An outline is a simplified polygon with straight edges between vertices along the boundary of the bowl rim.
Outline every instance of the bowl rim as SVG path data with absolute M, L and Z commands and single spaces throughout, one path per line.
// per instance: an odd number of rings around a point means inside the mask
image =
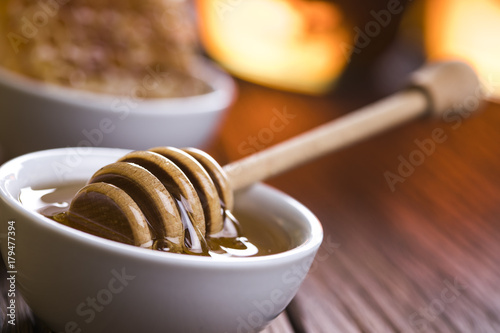
M 227 108 L 233 101 L 236 91 L 236 83 L 230 75 L 214 62 L 206 58 L 200 56 L 193 63 L 193 76 L 205 82 L 213 89 L 209 92 L 204 94 L 181 97 L 141 99 L 132 100 L 139 103 L 140 107 L 132 107 L 127 111 L 131 114 L 144 115 L 171 114 L 187 115 L 217 111 Z M 120 101 L 132 97 L 128 95 L 116 95 L 87 91 L 55 84 L 34 79 L 6 68 L 0 65 L 0 86 L 4 86 L 25 94 L 66 104 L 70 106 L 78 106 L 86 109 L 103 113 L 110 112 L 118 112 L 111 107 Z
M 305 220 L 311 232 L 301 244 L 289 250 L 280 253 L 255 257 L 210 257 L 161 252 L 129 245 L 113 241 L 89 234 L 58 223 L 31 210 L 25 209 L 19 200 L 6 189 L 7 179 L 26 162 L 40 158 L 67 156 L 70 147 L 44 150 L 21 155 L 6 162 L 0 166 L 0 200 L 12 210 L 32 223 L 36 223 L 40 227 L 47 229 L 62 237 L 69 237 L 73 242 L 85 243 L 103 251 L 108 251 L 143 261 L 174 264 L 178 266 L 202 266 L 208 268 L 219 268 L 238 267 L 239 269 L 247 267 L 273 265 L 293 261 L 300 257 L 305 257 L 319 248 L 323 239 L 323 228 L 317 217 L 301 203 L 288 195 L 268 185 L 261 183 L 254 184 L 243 191 L 262 190 L 264 194 L 277 196 L 282 203 L 294 209 Z M 104 156 L 108 157 L 113 156 L 120 157 L 131 150 L 116 148 L 95 148 L 90 155 L 94 157 Z

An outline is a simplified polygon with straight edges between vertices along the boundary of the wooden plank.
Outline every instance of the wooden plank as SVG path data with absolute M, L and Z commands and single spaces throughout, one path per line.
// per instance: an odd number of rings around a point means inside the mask
M 291 325 L 286 312 L 282 312 L 276 319 L 275 318 L 269 326 L 262 331 L 262 333 L 293 333 L 295 332 Z
M 499 250 L 500 217 L 500 154 L 498 144 L 500 140 L 500 106 L 490 103 L 482 113 L 463 122 L 419 121 L 273 179 L 269 183 L 290 194 L 310 208 L 323 222 L 326 238 L 339 245 L 331 254 L 321 249 L 312 270 L 287 311 L 296 332 L 500 332 L 500 297 L 498 289 L 500 270 Z M 292 136 L 342 114 L 335 99 L 302 97 L 242 83 L 242 96 L 259 96 L 249 124 L 239 126 L 246 117 L 251 100 L 236 104 L 222 134 L 226 160 L 237 160 L 243 152 L 238 148 L 251 137 L 256 137 L 272 116 L 272 107 L 286 106 L 295 117 L 274 139 L 272 144 L 284 139 L 282 135 Z M 417 156 L 423 141 L 431 151 L 420 165 L 410 166 L 414 169 L 392 190 L 383 174 L 388 171 L 397 173 L 401 160 Z M 436 129 L 446 138 L 442 142 L 428 143 Z

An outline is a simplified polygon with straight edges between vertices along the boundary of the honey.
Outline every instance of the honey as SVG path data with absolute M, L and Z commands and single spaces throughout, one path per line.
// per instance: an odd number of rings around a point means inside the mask
M 198 249 L 191 242 L 202 240 L 200 245 L 201 251 L 195 250 L 185 250 L 181 253 L 215 257 L 221 256 L 228 257 L 248 257 L 268 255 L 283 252 L 290 249 L 293 245 L 290 236 L 278 225 L 277 221 L 265 221 L 257 219 L 250 214 L 234 213 L 223 210 L 224 226 L 223 230 L 216 234 L 204 237 L 192 237 L 196 230 L 188 229 L 184 240 L 188 245 L 186 249 Z M 33 210 L 44 216 L 64 225 L 101 237 L 130 245 L 130 232 L 119 228 L 109 228 L 99 224 L 88 220 L 82 220 L 68 213 L 71 201 L 84 184 L 83 182 L 75 182 L 60 186 L 50 186 L 35 189 L 28 187 L 21 190 L 19 201 L 28 209 Z M 150 248 L 158 251 L 171 252 L 171 240 L 166 237 L 160 237 L 153 231 L 154 238 L 152 244 L 143 244 L 142 247 Z

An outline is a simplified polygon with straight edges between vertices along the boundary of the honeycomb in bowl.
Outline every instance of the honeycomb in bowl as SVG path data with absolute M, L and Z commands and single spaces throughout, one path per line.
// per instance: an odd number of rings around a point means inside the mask
M 0 63 L 5 68 L 36 80 L 98 93 L 121 95 L 137 94 L 137 87 L 141 85 L 140 98 L 178 97 L 202 94 L 210 90 L 208 85 L 194 76 L 193 63 L 198 55 L 194 23 L 188 2 L 184 0 L 50 0 L 40 1 L 18 0 L 5 0 L 0 5 L 1 18 L 0 23 L 4 35 Z

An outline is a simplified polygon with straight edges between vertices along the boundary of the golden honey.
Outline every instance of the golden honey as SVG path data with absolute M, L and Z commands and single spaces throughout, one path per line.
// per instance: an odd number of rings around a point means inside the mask
M 260 256 L 274 254 L 286 251 L 292 247 L 292 242 L 289 235 L 274 221 L 265 221 L 256 219 L 250 214 L 243 214 L 236 212 L 234 216 L 230 212 L 224 211 L 224 230 L 214 235 L 202 237 L 202 252 L 192 252 L 188 250 L 184 250 L 183 254 L 201 255 L 205 256 L 246 257 Z M 87 221 L 78 221 L 77 217 L 68 214 L 68 210 L 73 197 L 84 184 L 80 182 L 75 182 L 63 186 L 38 188 L 34 189 L 30 187 L 21 190 L 19 200 L 26 208 L 36 211 L 42 215 L 62 224 L 90 233 L 94 235 L 130 245 L 130 236 L 122 230 L 118 232 L 107 227 Z M 159 238 L 153 240 L 153 244 L 145 244 L 144 247 L 149 247 L 154 250 L 170 252 L 169 239 Z M 184 242 L 191 242 L 192 238 L 187 231 Z

